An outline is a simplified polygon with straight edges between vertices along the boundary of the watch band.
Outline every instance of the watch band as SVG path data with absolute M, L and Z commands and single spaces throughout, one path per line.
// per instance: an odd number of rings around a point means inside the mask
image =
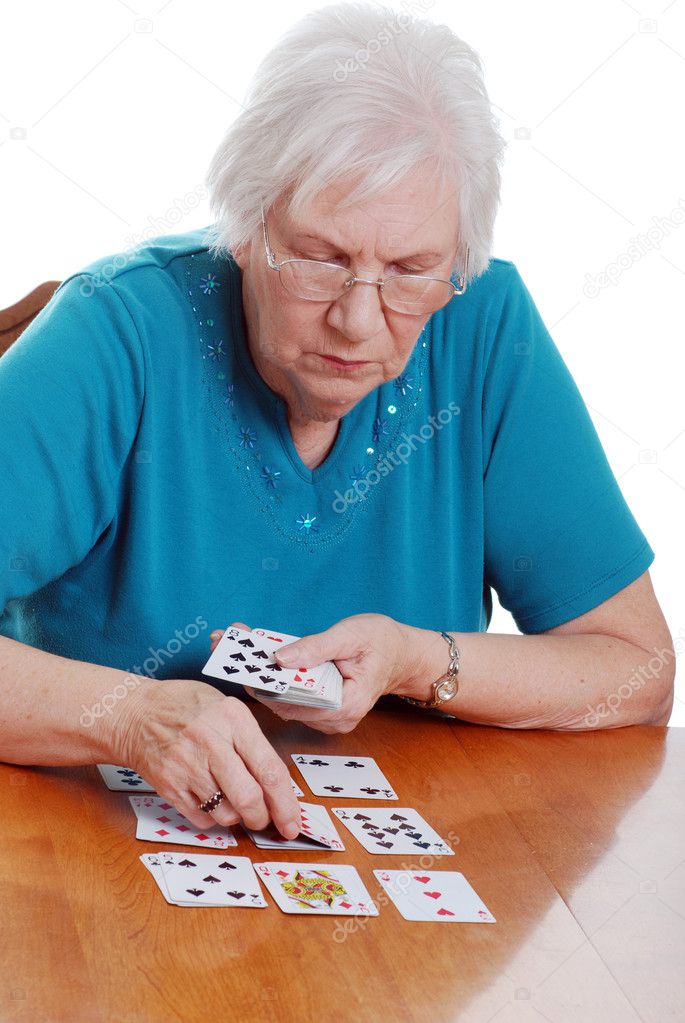
M 401 696 L 407 703 L 426 708 L 436 708 L 452 699 L 458 693 L 458 674 L 460 666 L 460 657 L 458 648 L 453 637 L 444 631 L 440 631 L 440 635 L 446 640 L 450 647 L 450 664 L 447 672 L 439 678 L 432 684 L 433 698 L 428 701 L 423 701 L 407 696 Z

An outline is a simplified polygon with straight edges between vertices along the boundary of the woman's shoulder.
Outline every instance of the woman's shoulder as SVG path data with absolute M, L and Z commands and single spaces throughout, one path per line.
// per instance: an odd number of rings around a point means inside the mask
M 160 272 L 171 275 L 175 264 L 197 254 L 206 254 L 211 244 L 210 225 L 185 232 L 154 236 L 140 240 L 128 248 L 102 255 L 75 270 L 62 282 L 62 286 L 76 277 L 88 278 L 93 289 L 114 283 L 123 288 L 145 287 L 146 282 L 159 282 Z

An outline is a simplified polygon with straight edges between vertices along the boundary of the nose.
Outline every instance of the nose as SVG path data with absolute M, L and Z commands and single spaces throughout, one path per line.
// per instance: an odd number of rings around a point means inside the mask
M 385 327 L 385 319 L 380 290 L 375 284 L 367 283 L 376 279 L 371 276 L 364 275 L 364 280 L 357 281 L 338 299 L 332 303 L 327 317 L 329 324 L 350 341 L 357 343 L 363 342 Z

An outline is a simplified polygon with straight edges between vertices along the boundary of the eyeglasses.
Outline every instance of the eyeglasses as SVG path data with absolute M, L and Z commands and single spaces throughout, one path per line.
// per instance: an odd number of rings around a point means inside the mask
M 281 282 L 285 289 L 294 296 L 309 301 L 330 302 L 338 299 L 357 283 L 368 284 L 380 289 L 382 301 L 392 311 L 414 315 L 427 315 L 445 306 L 454 296 L 463 294 L 466 289 L 465 279 L 468 268 L 469 250 L 467 246 L 464 273 L 457 276 L 458 286 L 450 281 L 425 275 L 405 274 L 394 275 L 384 280 L 371 281 L 357 277 L 341 266 L 320 260 L 291 258 L 278 263 L 270 245 L 264 209 L 262 204 L 262 222 L 267 262 L 271 269 L 279 272 Z

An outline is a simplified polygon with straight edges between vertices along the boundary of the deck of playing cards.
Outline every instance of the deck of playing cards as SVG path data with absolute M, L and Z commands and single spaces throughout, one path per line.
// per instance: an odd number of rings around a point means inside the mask
M 284 838 L 273 824 L 259 832 L 243 827 L 256 846 L 263 849 L 283 848 L 310 851 L 320 851 L 324 849 L 342 851 L 345 847 L 325 807 L 319 805 L 300 802 L 301 820 L 300 834 L 297 838 L 289 840 Z
M 248 857 L 179 853 L 157 852 L 141 855 L 140 859 L 153 876 L 168 903 L 179 906 L 231 906 L 263 908 L 267 906 L 251 862 Z
M 301 638 L 261 628 L 246 630 L 231 626 L 224 633 L 202 670 L 202 674 L 225 681 L 229 680 L 260 691 L 260 695 L 276 702 L 330 709 L 339 709 L 342 703 L 342 677 L 332 660 L 313 667 L 288 668 L 279 664 L 274 656 L 275 649 Z

